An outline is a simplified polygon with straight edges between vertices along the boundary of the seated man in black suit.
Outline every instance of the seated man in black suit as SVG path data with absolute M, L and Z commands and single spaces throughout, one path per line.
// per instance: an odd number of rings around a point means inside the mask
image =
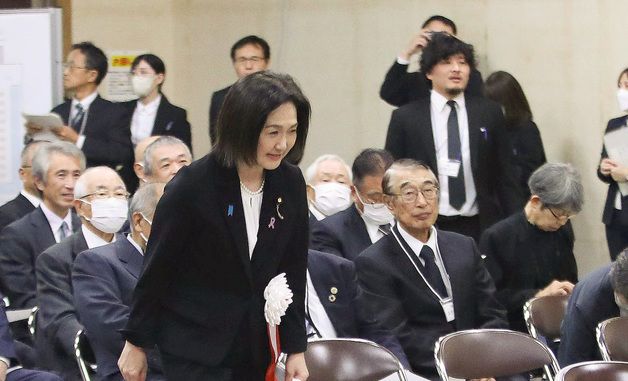
M 48 373 L 24 369 L 20 365 L 17 359 L 15 345 L 9 329 L 9 323 L 6 315 L 4 302 L 0 293 L 0 381 L 63 381 L 58 376 Z
M 601 360 L 596 338 L 596 326 L 604 320 L 619 316 L 628 316 L 628 248 L 622 251 L 614 262 L 591 273 L 579 282 L 575 287 L 571 296 L 561 328 L 561 343 L 559 349 L 558 360 L 561 367 L 580 362 L 597 360 Z
M 0 207 L 0 231 L 9 224 L 21 218 L 38 207 L 41 201 L 39 193 L 36 188 L 32 174 L 32 161 L 34 154 L 38 148 L 43 142 L 34 141 L 27 144 L 23 149 L 21 153 L 21 164 L 18 173 L 24 188 L 20 192 L 17 197 L 9 201 Z
M 397 222 L 389 234 L 362 252 L 355 261 L 359 281 L 374 316 L 398 338 L 411 366 L 412 371 L 424 377 L 435 380 L 439 378 L 434 363 L 434 346 L 439 337 L 460 330 L 479 328 L 507 328 L 506 313 L 496 300 L 494 284 L 483 262 L 473 239 L 456 233 L 443 231 L 434 227 L 438 212 L 439 183 L 433 172 L 425 165 L 410 159 L 404 159 L 394 163 L 386 172 L 382 184 L 386 201 Z
M 36 283 L 35 260 L 46 249 L 76 231 L 80 226 L 80 221 L 71 211 L 74 198 L 74 186 L 85 167 L 85 158 L 82 152 L 74 145 L 67 142 L 56 142 L 43 145 L 37 151 L 33 159 L 32 171 L 37 189 L 41 192 L 43 201 L 37 209 L 7 226 L 0 234 L 0 272 L 5 293 L 9 297 L 11 309 L 29 308 L 36 306 Z M 22 339 L 17 334 L 15 339 Z
M 431 86 L 431 82 L 423 72 L 407 72 L 412 56 L 420 53 L 429 43 L 433 32 L 444 32 L 456 37 L 457 31 L 455 23 L 451 20 L 443 16 L 435 15 L 429 18 L 423 23 L 421 32 L 413 37 L 408 46 L 402 50 L 396 60 L 387 73 L 384 81 L 380 89 L 380 97 L 385 101 L 391 105 L 399 107 L 423 97 L 429 97 Z M 466 95 L 483 96 L 483 82 L 481 74 L 475 67 L 471 72 L 468 86 L 465 91 Z
M 523 210 L 493 225 L 483 233 L 480 242 L 480 250 L 486 257 L 486 265 L 496 285 L 498 299 L 506 308 L 511 329 L 527 333 L 523 312 L 523 306 L 530 298 L 554 295 L 569 295 L 578 279 L 577 266 L 573 251 L 574 243 L 574 234 L 569 219 L 581 210 L 584 200 L 584 193 L 579 174 L 571 165 L 559 163 L 546 163 L 531 175 L 528 182 L 531 196 Z
M 192 158 L 189 147 L 182 141 L 175 137 L 171 136 L 160 136 L 146 146 L 142 162 L 136 164 L 136 173 L 140 179 L 140 186 L 146 183 L 157 182 L 168 183 L 174 176 L 182 167 L 190 165 Z
M 238 78 L 239 79 L 256 72 L 266 70 L 270 64 L 270 48 L 267 42 L 263 39 L 254 35 L 250 35 L 240 39 L 232 46 L 230 54 L 233 66 Z M 209 112 L 209 132 L 211 144 L 215 144 L 217 138 L 216 134 L 217 128 L 216 124 L 218 116 L 226 95 L 231 87 L 231 84 L 227 87 L 217 91 L 212 94 Z
M 330 154 L 318 156 L 306 170 L 305 175 L 307 186 L 307 192 L 310 220 L 310 229 L 312 229 L 314 223 L 336 213 L 346 209 L 351 205 L 351 194 L 352 178 L 351 169 L 339 155 Z
M 429 96 L 410 103 L 393 111 L 387 134 L 385 147 L 396 159 L 411 158 L 426 163 L 436 173 L 441 189 L 437 224 L 440 229 L 451 231 L 470 236 L 479 241 L 482 230 L 506 216 L 516 212 L 525 204 L 510 169 L 508 146 L 504 133 L 504 116 L 499 105 L 484 98 L 466 96 L 464 92 L 469 80 L 469 73 L 476 66 L 473 47 L 445 33 L 434 33 L 430 42 L 423 51 L 421 58 L 421 69 L 432 82 L 433 88 Z
M 36 339 L 36 345 L 42 367 L 59 372 L 66 381 L 81 381 L 74 353 L 74 342 L 77 332 L 83 328 L 75 311 L 71 275 L 73 263 L 78 254 L 83 251 L 105 245 L 116 240 L 116 235 L 126 220 L 128 211 L 127 203 L 128 195 L 123 181 L 115 171 L 108 167 L 101 166 L 87 169 L 77 181 L 74 190 L 74 206 L 78 215 L 81 219 L 81 229 L 61 242 L 46 249 L 36 260 L 38 320 L 38 327 Z
M 75 260 L 72 276 L 76 309 L 86 329 L 87 335 L 95 353 L 98 366 L 98 375 L 102 381 L 123 381 L 117 365 L 125 341 L 118 331 L 126 326 L 133 292 L 142 268 L 146 243 L 150 235 L 152 221 L 156 205 L 163 193 L 164 183 L 153 183 L 145 185 L 137 191 L 132 200 L 129 210 L 129 219 L 131 223 L 131 234 L 127 237 L 122 237 L 114 243 L 94 249 L 90 249 L 80 254 Z M 148 380 L 162 380 L 160 362 L 155 352 L 148 356 L 149 368 Z
M 87 162 L 87 167 L 106 165 L 123 174 L 128 173 L 132 176 L 132 146 L 129 125 L 129 114 L 122 105 L 113 103 L 103 99 L 97 94 L 97 88 L 107 73 L 108 66 L 107 59 L 103 51 L 89 42 L 84 42 L 73 45 L 64 65 L 64 91 L 73 93 L 73 98 L 53 108 L 52 112 L 60 115 L 66 125 L 58 129 L 52 131 L 59 139 L 71 142 L 84 151 Z M 38 126 L 30 124 L 26 127 L 31 136 L 41 130 Z
M 383 203 L 382 180 L 385 171 L 393 162 L 392 156 L 386 150 L 376 149 L 364 149 L 356 158 L 352 166 L 353 180 L 352 193 L 354 201 L 354 205 L 314 224 L 311 230 L 311 239 L 310 248 L 324 252 L 334 254 L 353 261 L 362 251 L 388 233 L 393 217 Z

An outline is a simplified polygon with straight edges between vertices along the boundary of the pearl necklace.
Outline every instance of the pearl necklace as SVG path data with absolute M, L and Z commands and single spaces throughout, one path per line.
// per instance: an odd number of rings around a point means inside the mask
M 260 188 L 256 191 L 252 191 L 246 187 L 244 183 L 241 180 L 240 183 L 241 189 L 245 191 L 245 193 L 250 194 L 248 195 L 253 196 L 261 194 L 263 191 L 264 186 L 265 182 L 265 179 L 263 179 Z

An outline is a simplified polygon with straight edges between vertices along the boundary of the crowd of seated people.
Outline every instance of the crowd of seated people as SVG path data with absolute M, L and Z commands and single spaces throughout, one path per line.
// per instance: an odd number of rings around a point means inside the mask
M 579 282 L 574 251 L 574 234 L 570 220 L 583 209 L 584 191 L 579 174 L 571 164 L 547 163 L 539 131 L 522 88 L 511 74 L 501 71 L 489 75 L 485 84 L 477 68 L 473 46 L 458 39 L 456 25 L 445 16 L 431 16 L 389 69 L 379 92 L 382 99 L 394 106 L 385 141 L 362 150 L 349 166 L 338 154 L 326 154 L 314 159 L 303 173 L 307 184 L 310 237 L 305 305 L 305 325 L 309 339 L 345 337 L 369 339 L 389 349 L 406 369 L 428 379 L 438 379 L 434 358 L 434 344 L 442 335 L 467 329 L 498 328 L 526 331 L 522 306 L 532 298 L 563 294 L 570 297 L 558 353 L 561 366 L 599 358 L 595 341 L 595 325 L 608 318 L 628 314 L 628 195 L 621 191 L 628 179 L 628 168 L 603 147 L 597 176 L 610 185 L 603 217 L 613 263 L 587 275 Z M 123 380 L 117 362 L 125 343 L 121 332 L 128 319 L 134 288 L 140 279 L 156 207 L 170 180 L 193 160 L 191 130 L 185 110 L 170 103 L 161 90 L 167 74 L 164 62 L 153 54 L 142 54 L 133 61 L 130 81 L 138 99 L 120 104 L 100 98 L 96 89 L 107 72 L 107 60 L 102 50 L 87 41 L 73 45 L 64 67 L 64 87 L 73 97 L 53 109 L 67 124 L 53 131 L 58 141 L 38 141 L 41 126 L 26 124 L 27 142 L 22 152 L 19 173 L 23 188 L 15 198 L 0 207 L 0 288 L 10 310 L 39 307 L 34 336 L 22 326 L 10 326 L 0 305 L 0 379 L 56 380 L 81 381 L 74 353 L 74 343 L 78 330 L 84 330 L 95 352 L 99 380 Z M 269 68 L 271 47 L 259 36 L 246 36 L 233 45 L 230 56 L 238 79 Z M 216 126 L 221 106 L 231 86 L 212 93 L 209 131 L 213 145 L 220 140 Z M 148 380 L 165 380 L 158 348 L 147 348 Z M 628 112 L 628 68 L 618 79 L 620 110 Z M 626 116 L 609 121 L 607 133 L 626 127 Z M 411 58 L 418 55 L 420 72 L 407 72 Z M 28 371 L 15 366 L 19 363 L 51 373 Z

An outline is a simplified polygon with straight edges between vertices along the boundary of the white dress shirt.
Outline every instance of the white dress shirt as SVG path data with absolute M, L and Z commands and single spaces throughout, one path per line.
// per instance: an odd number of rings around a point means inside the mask
M 375 224 L 367 218 L 365 217 L 363 213 L 358 210 L 358 212 L 360 215 L 365 224 L 367 232 L 372 243 L 376 242 L 384 236 L 384 234 L 380 231 L 379 226 L 380 225 Z M 358 208 L 356 207 L 354 203 L 354 207 Z
M 72 219 L 72 214 L 70 210 L 69 210 L 64 218 L 62 218 L 57 215 L 48 208 L 46 207 L 45 203 L 41 202 L 40 206 L 48 222 L 55 239 L 57 243 L 61 241 L 59 230 L 63 222 L 66 222 L 68 229 L 67 236 L 73 234 Z
M 95 100 L 98 95 L 99 94 L 95 91 L 80 101 L 75 98 L 72 99 L 69 117 L 68 124 L 70 124 L 76 114 L 77 114 L 76 105 L 80 103 L 84 111 L 84 115 L 81 128 L 80 127 L 79 135 L 78 139 L 75 145 L 81 149 L 84 144 L 85 139 L 84 130 L 88 115 L 90 104 Z
M 142 140 L 150 136 L 153 129 L 157 112 L 162 98 L 159 94 L 156 99 L 145 105 L 139 99 L 132 117 L 131 128 L 131 139 L 134 145 L 136 145 Z
M 257 236 L 259 228 L 259 221 L 263 196 L 263 192 L 253 195 L 252 195 L 245 190 L 241 188 L 241 195 L 246 226 L 247 235 L 249 252 L 251 258 L 257 241 Z
M 81 225 L 81 230 L 84 236 L 86 242 L 89 249 L 91 249 L 115 242 L 117 236 L 114 234 L 111 242 L 106 241 L 94 233 L 90 230 L 85 225 Z
M 29 193 L 23 189 L 20 193 L 22 195 L 36 208 L 40 205 L 41 201 L 41 199 L 40 198 Z
M 315 217 L 317 221 L 319 221 L 325 218 L 326 216 L 316 209 L 311 202 L 308 202 L 308 204 L 309 212 Z
M 137 250 L 143 257 L 144 255 L 144 253 L 140 245 L 132 238 L 131 234 L 128 234 L 126 238 Z
M 312 281 L 312 280 L 308 270 L 306 274 L 307 275 L 306 306 L 306 315 L 309 310 L 309 315 L 321 336 L 321 338 L 336 338 L 337 336 L 335 329 L 320 300 Z M 306 328 L 308 334 L 315 333 L 314 329 L 306 318 Z
M 456 210 L 449 203 L 448 177 L 443 172 L 443 164 L 448 162 L 448 141 L 447 124 L 451 108 L 447 103 L 447 99 L 436 91 L 431 90 L 431 119 L 438 170 L 439 173 L 438 178 L 440 186 L 439 214 L 447 216 L 461 215 L 464 216 L 473 216 L 478 214 L 477 195 L 471 165 L 471 160 L 469 144 L 469 128 L 464 94 L 462 93 L 453 99 L 456 103 L 462 159 L 462 166 L 464 177 L 466 200 L 460 210 Z

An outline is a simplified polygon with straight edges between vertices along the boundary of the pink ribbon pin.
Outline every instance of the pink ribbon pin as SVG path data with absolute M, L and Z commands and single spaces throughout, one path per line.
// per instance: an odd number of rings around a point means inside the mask
M 270 222 L 268 226 L 268 228 L 275 229 L 275 225 L 274 227 L 275 222 L 275 218 L 273 217 L 271 217 Z

